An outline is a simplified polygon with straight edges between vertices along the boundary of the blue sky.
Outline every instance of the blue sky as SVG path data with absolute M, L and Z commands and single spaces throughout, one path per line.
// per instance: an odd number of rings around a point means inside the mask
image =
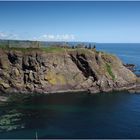
M 140 42 L 140 2 L 112 2 L 94 2 L 96 1 L 88 2 L 49 2 L 0 2 L 0 39 L 18 39 L 33 40 L 56 41 L 88 41 L 104 43 L 104 42 L 117 43 L 136 43 Z

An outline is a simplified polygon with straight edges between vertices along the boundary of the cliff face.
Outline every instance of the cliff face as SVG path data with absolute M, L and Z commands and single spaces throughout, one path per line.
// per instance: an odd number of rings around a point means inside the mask
M 15 50 L 4 50 L 0 49 L 0 88 L 1 92 L 39 92 L 48 93 L 57 91 L 76 90 L 82 89 L 90 91 L 94 93 L 102 91 L 107 91 L 124 89 L 130 88 L 135 85 L 137 78 L 131 71 L 124 67 L 121 61 L 116 57 L 112 55 L 104 53 L 91 50 L 84 49 L 80 49 L 60 52 L 50 53 L 40 50 L 19 51 Z

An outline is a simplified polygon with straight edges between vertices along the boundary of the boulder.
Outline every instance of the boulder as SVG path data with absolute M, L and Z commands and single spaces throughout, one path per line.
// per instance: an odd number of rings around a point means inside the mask
M 10 85 L 7 83 L 1 82 L 0 85 L 2 85 L 5 89 L 10 88 Z

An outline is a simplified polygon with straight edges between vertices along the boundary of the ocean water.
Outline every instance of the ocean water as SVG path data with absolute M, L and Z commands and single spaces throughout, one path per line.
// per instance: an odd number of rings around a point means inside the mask
M 140 138 L 140 94 L 130 94 L 126 92 L 114 92 L 112 93 L 104 93 L 92 95 L 85 93 L 76 93 L 78 94 L 70 93 L 57 94 L 43 95 L 30 95 L 32 96 L 24 95 L 25 96 L 17 95 L 13 95 L 8 103 L 0 104 L 0 139 L 9 139 L 7 138 L 17 139 L 21 138 L 23 139 L 30 138 L 34 139 L 49 138 L 103 138 Z M 140 65 L 140 54 L 139 56 L 140 48 L 140 44 L 96 44 L 97 50 L 103 50 L 110 53 L 113 53 L 122 59 L 126 63 L 132 63 L 137 65 L 136 69 L 139 73 Z
M 140 74 L 140 43 L 131 44 L 130 42 L 130 44 L 126 43 L 118 44 L 112 43 L 108 44 L 110 43 L 107 43 L 103 44 L 96 44 L 97 51 L 98 50 L 104 51 L 108 53 L 112 53 L 119 57 L 124 63 L 133 64 L 134 64 L 136 65 L 136 69 L 135 67 L 136 71 L 134 71 L 138 74 Z

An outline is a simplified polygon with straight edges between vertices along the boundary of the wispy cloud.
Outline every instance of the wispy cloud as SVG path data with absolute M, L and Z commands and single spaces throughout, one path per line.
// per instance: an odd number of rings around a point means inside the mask
M 25 37 L 21 37 L 21 35 L 19 36 L 18 34 L 6 32 L 1 32 L 0 30 L 0 39 L 14 39 L 12 40 L 16 39 L 19 40 L 17 39 L 24 40 L 32 40 L 47 41 L 74 41 L 75 39 L 75 35 L 71 34 L 44 34 L 40 36 L 36 37 L 32 37 L 27 35 L 26 37 L 24 36 Z
M 17 34 L 5 32 L 0 32 L 0 39 L 18 39 L 19 36 Z
M 7 34 L 6 34 L 2 32 L 0 32 L 0 38 L 4 38 L 7 37 Z
M 37 40 L 50 41 L 71 41 L 75 40 L 75 36 L 72 34 L 56 34 L 58 35 L 50 34 L 46 34 L 42 35 L 38 38 L 33 38 Z

